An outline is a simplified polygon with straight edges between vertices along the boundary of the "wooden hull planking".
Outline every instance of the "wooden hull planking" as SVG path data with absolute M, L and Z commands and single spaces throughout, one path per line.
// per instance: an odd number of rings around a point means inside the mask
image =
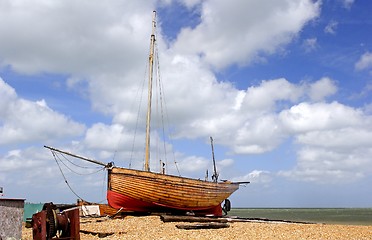
M 216 209 L 220 208 L 221 203 L 240 187 L 238 184 L 227 182 L 217 183 L 175 176 L 115 167 L 108 170 L 108 187 L 107 198 L 110 205 L 115 208 L 122 208 L 128 211 L 153 211 L 157 209 L 171 209 L 191 211 L 203 211 L 216 213 Z

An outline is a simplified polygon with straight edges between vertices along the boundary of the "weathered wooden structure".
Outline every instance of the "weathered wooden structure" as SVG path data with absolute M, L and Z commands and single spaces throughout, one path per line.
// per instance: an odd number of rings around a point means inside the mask
M 21 239 L 22 233 L 22 225 L 24 209 L 24 199 L 23 199 L 0 198 L 0 239 L 7 239 L 12 238 L 17 239 Z

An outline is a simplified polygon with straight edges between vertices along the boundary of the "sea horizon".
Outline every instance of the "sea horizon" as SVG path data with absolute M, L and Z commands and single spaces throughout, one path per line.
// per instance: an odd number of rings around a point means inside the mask
M 273 220 L 280 220 L 300 222 L 313 223 L 335 224 L 348 225 L 372 225 L 372 208 L 339 207 L 335 208 L 311 208 L 307 207 L 297 208 L 290 208 L 232 208 L 230 212 L 228 212 L 228 216 L 236 216 L 244 218 L 261 218 Z

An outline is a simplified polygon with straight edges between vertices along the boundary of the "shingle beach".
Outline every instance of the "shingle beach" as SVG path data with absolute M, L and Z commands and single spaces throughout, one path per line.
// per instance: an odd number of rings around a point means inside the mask
M 81 240 L 106 239 L 134 239 L 138 240 L 143 239 L 204 239 L 359 239 L 372 239 L 372 226 L 337 225 L 327 224 L 311 224 L 289 223 L 279 223 L 235 222 L 229 223 L 229 228 L 190 230 L 179 229 L 175 226 L 181 223 L 171 222 L 162 222 L 159 216 L 146 216 L 142 217 L 134 216 L 128 216 L 122 219 L 94 218 L 82 218 L 80 226 L 81 231 L 80 236 Z M 32 239 L 32 229 L 23 228 L 22 239 Z

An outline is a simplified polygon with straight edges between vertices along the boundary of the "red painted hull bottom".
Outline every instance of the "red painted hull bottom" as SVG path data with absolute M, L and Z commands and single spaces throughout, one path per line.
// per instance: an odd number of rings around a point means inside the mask
M 192 211 L 195 215 L 202 216 L 210 215 L 217 216 L 222 216 L 222 208 L 220 204 L 209 208 L 195 209 L 172 207 L 156 203 L 152 203 L 146 202 L 123 195 L 107 189 L 107 196 L 108 204 L 112 207 L 116 209 L 123 208 L 124 211 L 135 212 L 144 212 L 142 213 L 151 212 L 167 212 L 176 213 L 180 214 Z

